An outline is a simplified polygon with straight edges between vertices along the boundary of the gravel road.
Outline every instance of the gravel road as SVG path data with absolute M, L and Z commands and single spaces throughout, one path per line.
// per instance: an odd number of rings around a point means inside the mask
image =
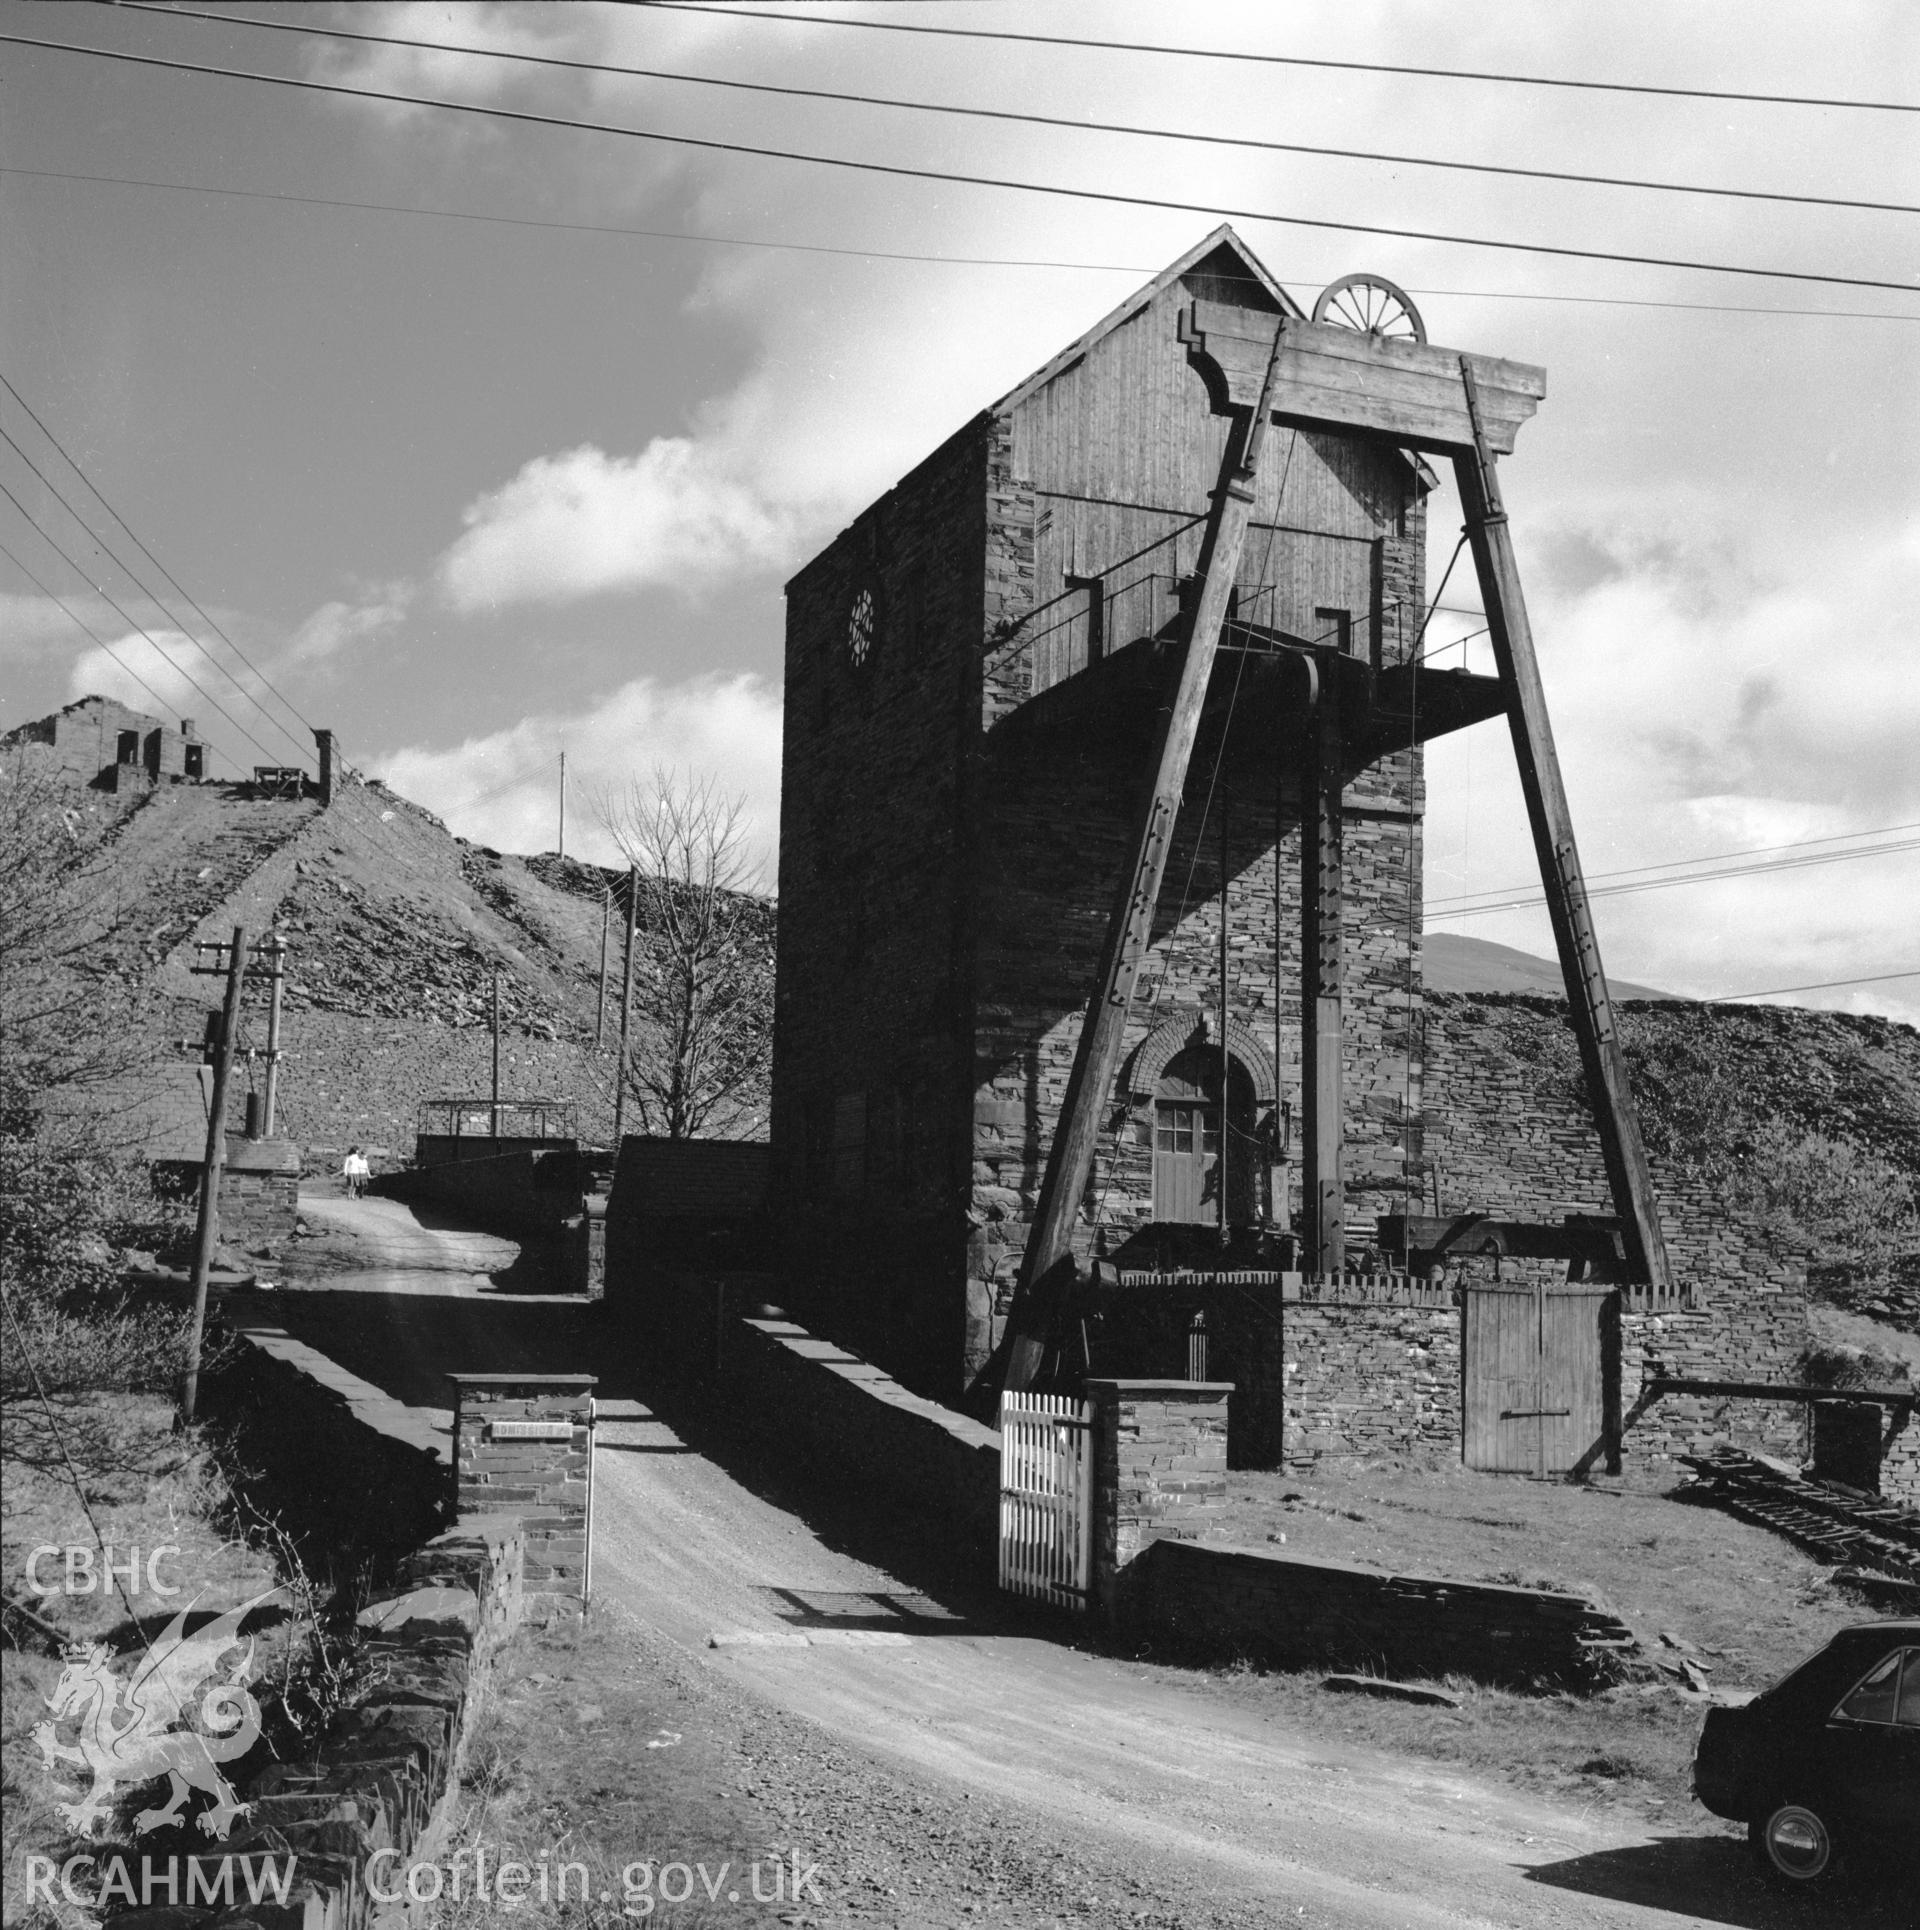
M 822 1532 L 727 1457 L 698 1452 L 652 1400 L 622 1388 L 596 1315 L 576 1303 L 501 1295 L 462 1266 L 424 1286 L 419 1237 L 394 1224 L 394 1258 L 410 1277 L 380 1285 L 388 1213 L 354 1216 L 370 1269 L 280 1299 L 288 1326 L 402 1399 L 437 1405 L 440 1371 L 520 1366 L 599 1371 L 605 1388 L 596 1467 L 595 1622 L 628 1668 L 673 1691 L 678 1731 L 703 1734 L 745 1854 L 777 1836 L 819 1863 L 825 1904 L 787 1912 L 785 1921 L 943 1926 L 981 1923 L 1458 1929 L 1587 1930 L 1589 1926 L 1899 1926 L 1893 1900 L 1846 1899 L 1830 1913 L 1770 1898 L 1748 1873 L 1743 1849 L 1703 1816 L 1658 1839 L 1607 1812 L 1548 1805 L 1494 1783 L 1296 1732 L 1168 1669 L 1076 1648 L 1070 1626 L 1011 1619 L 994 1597 L 938 1587 L 931 1596 Z M 688 1789 L 690 1839 L 713 1837 L 712 1791 Z M 744 1904 L 729 1916 L 662 1916 L 656 1921 L 747 1921 L 760 1914 Z

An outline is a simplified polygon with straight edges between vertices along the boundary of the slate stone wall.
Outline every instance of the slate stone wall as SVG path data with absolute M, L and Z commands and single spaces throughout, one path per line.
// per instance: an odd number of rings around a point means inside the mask
M 304 1756 L 261 1762 L 235 1782 L 247 1812 L 225 1841 L 208 1844 L 196 1835 L 176 1864 L 180 1902 L 122 1912 L 108 1919 L 126 1930 L 259 1930 L 262 1925 L 299 1924 L 306 1930 L 395 1930 L 421 1919 L 421 1910 L 378 1898 L 403 1889 L 409 1866 L 437 1864 L 449 1851 L 457 1763 L 474 1697 L 495 1654 L 519 1623 L 524 1543 L 518 1522 L 475 1522 L 438 1536 L 405 1560 L 395 1577 L 358 1615 L 359 1635 L 374 1665 L 366 1695 L 336 1716 Z M 285 1902 L 247 1902 L 249 1871 L 258 1877 L 264 1862 L 289 1878 Z M 193 1908 L 187 1900 L 212 1895 L 218 1902 Z M 128 1854 L 128 1870 L 139 1869 L 138 1854 Z
M 1086 1396 L 1093 1403 L 1094 1511 L 1092 1596 L 1103 1615 L 1124 1622 L 1140 1613 L 1141 1557 L 1149 1545 L 1166 1539 L 1193 1540 L 1218 1531 L 1225 1515 L 1229 1384 L 1155 1379 L 1091 1379 Z
M 778 979 L 772 1141 L 792 1300 L 807 1321 L 937 1397 L 957 1399 L 999 1339 L 1129 835 L 1140 760 L 1116 765 L 1108 745 L 1023 728 L 1038 687 L 1024 621 L 1034 609 L 1037 532 L 1052 512 L 1018 469 L 1013 418 L 979 417 L 860 517 L 789 583 Z M 1227 755 L 1202 745 L 1168 869 L 1167 908 L 1145 969 L 1129 1052 L 1167 1021 L 1192 1025 L 1217 1009 L 1220 896 L 1228 902 L 1232 1018 L 1268 1060 L 1262 1083 L 1298 1106 L 1298 802 L 1277 793 L 1274 748 L 1242 731 Z M 1418 940 L 1407 907 L 1419 899 L 1421 760 L 1414 751 L 1387 758 L 1352 785 L 1347 840 L 1349 1178 L 1359 1218 L 1403 1204 L 1407 1159 L 1419 1159 Z M 1152 1215 L 1151 1094 L 1108 1119 L 1079 1242 L 1083 1255 L 1123 1240 Z M 1409 494 L 1372 550 L 1379 636 L 1356 639 L 1391 662 L 1409 648 L 1421 579 L 1422 503 Z M 1310 607 L 1318 550 L 1309 543 L 1273 566 Z M 848 649 L 853 610 L 871 610 L 872 640 L 862 663 Z
M 863 514 L 788 584 L 775 1058 L 771 1125 L 777 1222 L 785 1229 L 790 1302 L 806 1320 L 926 1391 L 957 1396 L 965 1326 L 965 1140 L 971 1030 L 970 901 L 964 886 L 975 827 L 972 798 L 983 623 L 992 624 L 987 526 L 989 434 L 972 422 Z M 871 626 L 864 657 L 857 662 L 849 640 L 853 609 L 864 596 Z
M 1245 1547 L 1163 1539 L 1143 1560 L 1135 1613 L 1145 1623 L 1204 1652 L 1241 1658 L 1272 1668 L 1338 1668 L 1427 1677 L 1455 1674 L 1513 1687 L 1594 1688 L 1611 1678 L 1610 1660 L 1632 1646 L 1631 1634 L 1607 1609 L 1574 1594 L 1415 1576 Z
M 937 1524 L 940 1533 L 990 1563 L 998 1532 L 1000 1462 L 998 1432 L 910 1391 L 877 1366 L 787 1320 L 737 1317 L 727 1324 L 721 1346 L 720 1387 L 739 1418 L 777 1440 L 784 1461 L 806 1477 L 841 1492 L 856 1490 L 907 1511 L 909 1518 Z
M 587 1595 L 594 1375 L 451 1374 L 456 1391 L 454 1482 L 458 1520 L 512 1512 L 520 1517 L 526 1541 L 524 1574 L 528 1593 L 539 1598 L 544 1612 L 584 1612 Z M 565 1430 L 554 1438 L 527 1438 L 532 1430 Z
M 229 1435 L 251 1502 L 344 1574 L 363 1558 L 382 1563 L 412 1551 L 449 1523 L 452 1481 L 443 1438 L 435 1435 L 419 1410 L 408 1408 L 274 1325 L 270 1314 L 249 1309 L 243 1296 L 223 1301 L 215 1332 L 228 1337 L 204 1386 L 208 1415 Z
M 1457 1308 L 1381 1305 L 1310 1306 L 1290 1303 L 1284 1308 L 1285 1466 L 1309 1467 L 1322 1459 L 1460 1460 L 1462 1448 L 1461 1313 Z
M 1692 1291 L 1688 1310 L 1624 1312 L 1621 1322 L 1621 1389 L 1627 1455 L 1664 1459 L 1721 1440 L 1789 1455 L 1805 1451 L 1805 1416 L 1797 1404 L 1689 1396 L 1642 1401 L 1643 1382 L 1658 1372 L 1678 1377 L 1794 1382 L 1807 1344 L 1807 1254 L 1784 1247 L 1757 1225 L 1735 1218 L 1712 1184 L 1655 1164 L 1655 1185 L 1673 1274 Z M 1565 1025 L 1565 1004 L 1548 1000 L 1498 1000 L 1451 996 L 1427 1001 L 1426 1052 L 1430 1082 L 1424 1141 L 1448 1211 L 1467 1207 L 1519 1217 L 1556 1219 L 1569 1212 L 1611 1213 L 1612 1205 L 1597 1140 L 1578 1081 L 1521 1052 L 1522 1030 L 1505 1021 L 1514 1004 L 1537 1008 L 1541 1021 Z

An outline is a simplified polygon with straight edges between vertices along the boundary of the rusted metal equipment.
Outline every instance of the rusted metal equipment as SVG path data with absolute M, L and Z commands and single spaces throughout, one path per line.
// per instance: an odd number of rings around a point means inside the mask
M 1232 593 L 1263 443 L 1271 424 L 1368 438 L 1449 458 L 1455 470 L 1498 667 L 1497 679 L 1425 676 L 1435 687 L 1432 720 L 1417 658 L 1391 666 L 1356 661 L 1340 644 L 1234 626 L 1239 646 L 1305 667 L 1306 685 L 1269 678 L 1265 702 L 1293 716 L 1301 765 L 1302 899 L 1303 1260 L 1310 1271 L 1339 1274 L 1346 1262 L 1342 1165 L 1342 822 L 1344 786 L 1356 767 L 1492 713 L 1507 716 L 1618 1222 L 1616 1240 L 1584 1227 L 1564 1257 L 1664 1291 L 1671 1281 L 1654 1195 L 1582 875 L 1495 466 L 1546 393 L 1542 369 L 1429 345 L 1410 301 L 1379 278 L 1347 277 L 1315 311 L 1318 321 L 1198 299 L 1183 313 L 1178 336 L 1230 430 L 1184 629 L 1177 685 L 1163 712 L 1153 773 L 1113 912 L 1024 1255 L 1001 1366 L 1002 1386 L 1022 1390 L 1041 1372 L 1059 1297 L 1072 1276 L 1071 1231 L 1081 1205 L 1159 892 L 1174 823 Z

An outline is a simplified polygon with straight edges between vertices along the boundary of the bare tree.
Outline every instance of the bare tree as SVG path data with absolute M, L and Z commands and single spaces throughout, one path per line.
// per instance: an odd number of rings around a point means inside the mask
M 722 792 L 714 781 L 657 767 L 651 778 L 604 791 L 595 801 L 596 814 L 633 870 L 637 932 L 633 963 L 633 1022 L 623 1072 L 647 1131 L 670 1138 L 742 1136 L 763 1121 L 771 1045 L 774 914 L 748 850 L 745 799 Z

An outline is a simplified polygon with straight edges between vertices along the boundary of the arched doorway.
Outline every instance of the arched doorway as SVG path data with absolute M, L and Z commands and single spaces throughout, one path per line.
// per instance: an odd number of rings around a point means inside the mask
M 1221 1053 L 1216 1045 L 1192 1045 L 1180 1051 L 1165 1065 L 1153 1092 L 1154 1218 L 1161 1222 L 1213 1224 L 1218 1220 L 1221 1178 Z M 1239 1058 L 1230 1056 L 1225 1109 L 1225 1178 L 1229 1225 L 1247 1225 L 1256 1218 L 1259 1163 L 1254 1080 Z

